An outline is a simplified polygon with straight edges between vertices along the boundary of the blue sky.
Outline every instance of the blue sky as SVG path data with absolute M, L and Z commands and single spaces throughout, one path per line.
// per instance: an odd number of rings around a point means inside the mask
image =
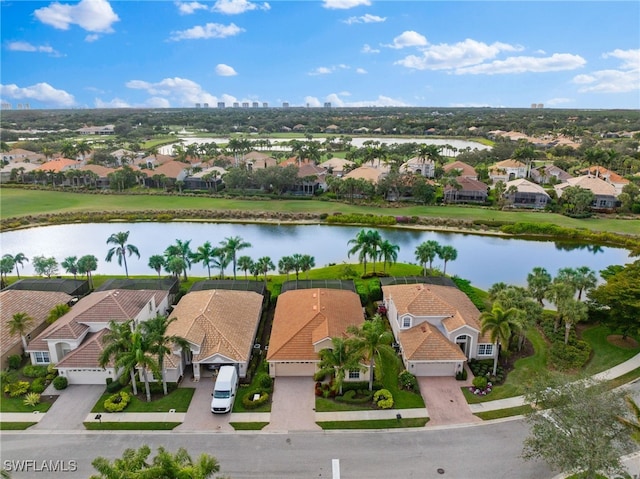
M 543 103 L 546 108 L 640 108 L 640 2 L 636 1 L 434 1 L 314 0 L 254 2 L 249 0 L 185 1 L 132 1 L 84 0 L 73 2 L 0 0 L 1 28 L 0 96 L 4 104 L 28 103 L 34 108 L 191 107 L 199 103 L 267 102 L 272 107 L 287 102 L 293 106 L 322 106 L 326 101 L 337 107 L 374 106 L 472 107 L 528 107 L 533 103 Z

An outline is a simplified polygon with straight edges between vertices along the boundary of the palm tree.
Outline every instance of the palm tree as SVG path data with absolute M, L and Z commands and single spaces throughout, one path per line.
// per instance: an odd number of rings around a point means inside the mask
M 224 272 L 225 268 L 229 265 L 231 261 L 230 252 L 226 249 L 222 247 L 213 249 L 213 258 L 212 265 L 220 269 L 220 279 L 224 279 Z
M 166 258 L 164 268 L 165 266 L 165 270 L 173 275 L 173 277 L 179 280 L 184 268 L 184 262 L 181 257 L 174 256 L 172 257 Z
M 107 240 L 107 244 L 112 244 L 116 245 L 109 250 L 105 260 L 110 263 L 115 253 L 118 263 L 120 267 L 124 261 L 124 266 L 127 279 L 128 277 L 128 270 L 126 258 L 127 253 L 130 257 L 133 253 L 140 259 L 140 254 L 137 247 L 127 243 L 129 235 L 129 231 L 124 232 L 113 233 Z
M 373 268 L 373 274 L 375 274 L 376 266 L 376 262 L 379 257 L 379 250 L 382 240 L 380 233 L 376 230 L 369 230 L 366 234 L 370 252 L 370 256 L 372 260 Z
M 280 274 L 286 274 L 286 280 L 289 281 L 289 274 L 294 268 L 294 259 L 290 256 L 284 256 L 279 260 L 278 265 L 278 269 Z
M 398 253 L 400 249 L 400 246 L 392 243 L 388 240 L 385 240 L 380 243 L 380 258 L 383 259 L 383 272 L 386 273 L 386 264 L 392 265 L 397 261 Z
M 441 247 L 438 253 L 439 258 L 444 261 L 443 274 L 446 275 L 446 267 L 448 261 L 453 261 L 457 259 L 457 251 L 454 247 L 449 245 L 446 245 Z
M 158 364 L 152 354 L 153 350 L 150 338 L 146 336 L 143 332 L 141 325 L 138 325 L 131 334 L 131 349 L 119 356 L 116 360 L 116 365 L 122 367 L 126 370 L 141 370 L 145 389 L 147 403 L 151 401 L 148 373 L 149 369 L 155 376 L 159 371 Z
M 207 268 L 208 274 L 208 279 L 211 279 L 211 266 L 214 259 L 214 249 L 209 241 L 206 241 L 203 245 L 199 246 L 193 256 L 193 261 L 196 263 L 201 263 Z
M 556 315 L 554 325 L 554 332 L 557 331 L 561 318 L 560 311 L 562 309 L 562 305 L 572 299 L 575 294 L 575 288 L 573 284 L 564 279 L 560 276 L 557 276 L 552 282 L 547 291 L 546 298 L 551 302 L 556 305 Z
M 33 323 L 34 319 L 25 312 L 20 312 L 13 314 L 12 319 L 8 321 L 9 330 L 9 334 L 12 336 L 19 334 L 21 338 L 23 347 L 24 353 L 26 353 L 27 345 L 27 339 L 26 337 L 27 331 L 31 324 Z
M 571 329 L 574 324 L 587 319 L 588 315 L 588 308 L 586 304 L 578 300 L 571 298 L 567 299 L 569 300 L 563 301 L 559 304 L 557 313 L 559 318 L 563 320 L 565 324 L 565 333 L 564 342 L 566 346 L 568 343 Z
M 351 370 L 361 369 L 358 355 L 354 354 L 354 350 L 351 342 L 340 337 L 332 338 L 333 348 L 327 348 L 320 351 L 319 373 L 325 375 L 330 374 L 335 377 L 333 386 L 337 388 L 340 395 L 343 393 L 342 388 L 347 372 Z
M 527 279 L 528 290 L 534 298 L 538 301 L 541 306 L 545 303 L 543 301 L 546 296 L 552 280 L 551 276 L 544 267 L 534 267 L 531 273 L 528 274 Z
M 245 274 L 245 280 L 249 279 L 248 278 L 247 272 L 251 270 L 253 265 L 253 260 L 248 256 L 240 256 L 237 261 L 237 265 Z
M 177 257 L 181 259 L 183 263 L 183 269 L 182 269 L 184 280 L 186 281 L 188 280 L 187 273 L 187 269 L 191 267 L 191 260 L 193 256 L 193 253 L 190 248 L 190 244 L 191 240 L 181 241 L 183 240 L 176 239 L 176 243 L 167 247 L 165 253 L 168 259 L 172 257 Z
M 14 269 L 15 263 L 12 255 L 6 253 L 0 260 L 0 282 L 1 284 L 0 289 L 4 288 L 7 283 L 7 275 Z
M 438 254 L 440 250 L 441 246 L 437 241 L 433 240 L 429 240 L 422 243 L 416 247 L 415 254 L 416 259 L 423 267 L 423 275 L 427 277 L 426 268 L 426 264 L 429 263 L 429 270 L 432 271 L 432 263 Z
M 275 267 L 270 257 L 267 256 L 259 258 L 256 264 L 256 269 L 259 274 L 264 274 L 264 279 L 266 285 L 267 282 L 267 272 L 274 269 Z
M 313 256 L 307 255 L 303 255 L 300 261 L 300 267 L 301 271 L 306 273 L 306 279 L 308 279 L 310 270 L 315 267 L 315 259 Z
M 302 267 L 302 261 L 303 255 L 299 253 L 297 253 L 292 255 L 292 268 L 295 272 L 296 276 L 296 282 L 299 278 L 299 273 Z
M 237 259 L 236 261 L 237 252 L 241 250 L 246 248 L 251 247 L 251 244 L 245 241 L 239 236 L 233 237 L 228 237 L 220 244 L 224 249 L 228 251 L 233 265 L 233 269 L 234 281 L 236 278 Z
M 15 266 L 17 278 L 20 279 L 20 277 L 18 265 L 19 265 L 24 268 L 23 262 L 26 261 L 28 262 L 29 260 L 21 251 L 14 256 L 13 255 L 13 259 Z
M 574 270 L 573 282 L 575 287 L 578 291 L 578 300 L 581 301 L 583 292 L 587 292 L 596 287 L 597 282 L 597 278 L 595 272 L 586 266 L 581 266 Z
M 120 358 L 127 354 L 129 354 L 132 348 L 132 327 L 133 321 L 131 320 L 124 322 L 118 322 L 111 320 L 108 325 L 108 330 L 105 334 L 102 341 L 104 346 L 98 360 L 100 367 L 104 367 L 111 362 L 115 365 L 119 365 Z M 129 374 L 132 386 L 133 394 L 137 396 L 137 386 L 134 367 L 123 369 L 122 374 Z M 119 372 L 116 368 L 116 375 Z
M 382 368 L 381 361 L 383 357 L 386 359 L 395 357 L 395 352 L 390 345 L 393 341 L 393 335 L 385 326 L 382 316 L 376 314 L 371 321 L 366 321 L 361 327 L 351 326 L 346 330 L 352 335 L 352 346 L 357 353 L 357 357 L 363 358 L 369 362 L 369 390 L 373 390 L 374 368 L 374 363 L 376 366 L 375 370 L 379 378 L 382 373 Z
M 161 255 L 153 255 L 149 257 L 148 266 L 152 269 L 156 271 L 160 279 L 162 269 L 165 265 L 165 257 Z
M 92 290 L 93 288 L 92 272 L 97 270 L 97 266 L 98 260 L 95 256 L 91 255 L 85 255 L 78 260 L 77 264 L 78 270 L 78 274 L 86 275 L 89 283 L 89 286 Z
M 76 153 L 82 155 L 82 161 L 86 160 L 85 159 L 86 154 L 92 151 L 92 149 L 90 145 L 87 141 L 83 140 L 78 142 L 75 148 Z
M 492 310 L 483 312 L 480 316 L 481 328 L 481 333 L 484 334 L 488 332 L 491 341 L 498 346 L 498 350 L 494 355 L 494 360 L 493 375 L 496 375 L 497 371 L 498 358 L 502 348 L 508 348 L 509 343 L 515 329 L 519 327 L 518 317 L 519 313 L 517 309 L 511 308 L 506 310 L 494 303 Z
M 47 323 L 51 324 L 69 312 L 71 308 L 68 304 L 60 303 L 62 304 L 55 305 L 50 311 L 47 318 Z
M 170 324 L 177 320 L 177 316 L 170 319 L 161 315 L 157 315 L 156 317 L 148 320 L 141 323 L 143 333 L 150 342 L 149 352 L 156 355 L 157 361 L 162 377 L 163 393 L 167 396 L 166 372 L 164 366 L 164 357 L 173 353 L 174 348 L 178 347 L 182 349 L 188 348 L 189 344 L 183 337 L 176 335 L 168 335 L 167 332 Z
M 64 268 L 67 273 L 73 274 L 75 280 L 77 277 L 78 270 L 77 261 L 77 257 L 75 256 L 70 256 L 65 258 L 65 260 L 61 262 L 61 266 Z
M 348 241 L 347 245 L 354 245 L 348 252 L 348 258 L 353 254 L 358 253 L 358 258 L 360 263 L 364 264 L 364 276 L 367 272 L 367 259 L 371 252 L 371 247 L 370 240 L 365 230 L 361 230 L 354 239 Z

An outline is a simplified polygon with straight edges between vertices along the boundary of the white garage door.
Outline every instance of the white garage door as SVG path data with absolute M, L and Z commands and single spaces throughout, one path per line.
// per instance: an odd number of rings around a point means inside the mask
M 275 363 L 275 377 L 290 376 L 299 376 L 312 377 L 316 371 L 316 363 L 312 362 L 287 362 L 283 363 Z
M 456 367 L 456 363 L 411 363 L 409 370 L 411 372 L 416 376 L 455 376 Z
M 110 377 L 107 372 L 102 370 L 96 371 L 92 370 L 72 369 L 68 369 L 65 374 L 68 380 L 68 384 L 91 384 L 106 385 L 106 378 Z

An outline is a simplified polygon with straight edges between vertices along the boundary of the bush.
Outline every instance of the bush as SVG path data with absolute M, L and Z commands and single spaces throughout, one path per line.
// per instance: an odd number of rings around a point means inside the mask
M 472 381 L 472 385 L 476 388 L 479 389 L 483 389 L 487 387 L 488 381 L 488 379 L 484 376 L 477 376 L 479 377 L 475 377 Z
M 13 370 L 17 370 L 20 366 L 22 361 L 22 357 L 20 355 L 16 354 L 8 357 L 8 363 L 9 369 Z
M 269 374 L 265 372 L 261 372 L 256 379 L 256 384 L 257 384 L 263 389 L 266 391 L 271 392 L 272 390 L 273 384 L 273 380 L 269 375 Z
M 53 385 L 56 390 L 61 390 L 66 389 L 68 385 L 68 381 L 66 377 L 62 376 L 57 376 L 53 381 Z
M 125 391 L 121 391 L 111 396 L 104 401 L 103 405 L 106 411 L 111 412 L 120 412 L 124 410 L 128 405 L 132 397 Z
M 590 345 L 584 341 L 576 341 L 567 345 L 559 341 L 555 341 L 551 346 L 549 350 L 549 362 L 550 366 L 560 371 L 564 371 L 581 368 L 589 359 L 591 351 Z
M 266 403 L 269 399 L 269 393 L 260 389 L 255 389 L 250 391 L 243 397 L 242 401 L 242 405 L 247 409 L 254 409 Z M 256 394 L 260 395 L 258 399 L 254 400 L 253 399 Z
M 30 387 L 30 383 L 26 381 L 18 381 L 8 384 L 4 388 L 4 392 L 8 394 L 11 397 L 16 397 L 21 396 L 27 393 Z
M 40 402 L 40 394 L 36 392 L 29 392 L 25 397 L 23 401 L 23 404 L 27 406 L 34 407 Z
M 46 385 L 45 378 L 37 378 L 32 381 L 30 388 L 31 392 L 39 394 L 43 393 L 46 388 Z
M 25 365 L 22 371 L 23 375 L 30 378 L 37 378 L 41 377 L 44 378 L 47 374 L 47 367 L 40 365 Z
M 410 391 L 415 392 L 419 391 L 418 383 L 416 378 L 413 374 L 406 370 L 404 370 L 398 375 L 398 380 L 401 388 Z
M 393 407 L 394 401 L 391 392 L 386 389 L 381 389 L 376 391 L 373 396 L 373 400 L 379 408 L 384 409 L 389 409 Z
M 463 369 L 457 372 L 455 378 L 456 376 L 456 380 L 458 380 L 463 381 L 467 379 L 468 375 L 466 368 L 463 368 Z
M 371 401 L 373 397 L 373 392 L 366 389 L 360 390 L 349 390 L 345 392 L 342 396 L 336 396 L 335 399 L 336 401 L 351 404 L 362 404 L 367 403 Z

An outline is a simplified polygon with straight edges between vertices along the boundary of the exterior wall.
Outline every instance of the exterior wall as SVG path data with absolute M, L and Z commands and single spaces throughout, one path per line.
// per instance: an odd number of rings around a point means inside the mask
M 333 343 L 331 338 L 326 338 L 314 344 L 314 351 L 317 353 L 324 349 L 333 349 Z
M 470 341 L 467 345 L 467 355 L 470 360 L 476 358 L 477 351 L 478 337 L 478 333 L 479 332 L 468 326 L 464 326 L 454 331 L 449 333 L 448 338 L 452 343 L 457 344 L 456 341 L 459 337 L 464 336 L 470 336 Z
M 317 369 L 317 361 L 293 361 L 289 362 L 281 361 L 269 362 L 269 373 L 272 378 L 280 376 L 312 377 L 315 373 Z
M 86 333 L 77 339 L 51 340 L 47 340 L 51 363 L 57 363 L 65 357 L 61 354 L 63 348 L 68 345 L 70 351 L 77 349 L 84 340 L 89 331 L 88 329 Z
M 346 373 L 344 381 L 347 382 L 354 382 L 369 381 L 370 377 L 370 369 L 368 366 L 365 371 L 360 370 L 359 373 L 359 377 L 357 378 L 349 378 L 349 372 Z
M 456 372 L 462 368 L 463 366 L 462 362 L 456 361 L 447 362 L 443 361 L 442 362 L 434 361 L 409 361 L 407 370 L 416 376 L 429 376 L 442 377 L 455 376 Z

